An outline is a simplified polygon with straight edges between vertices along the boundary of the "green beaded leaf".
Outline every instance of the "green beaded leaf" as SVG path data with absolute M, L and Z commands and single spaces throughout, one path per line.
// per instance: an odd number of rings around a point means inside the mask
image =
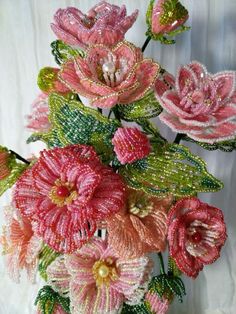
M 109 161 L 113 156 L 113 146 L 111 141 L 114 133 L 120 125 L 120 122 L 103 116 L 96 110 L 86 107 L 80 102 L 76 100 L 71 100 L 54 93 L 50 95 L 49 100 L 50 112 L 49 119 L 52 125 L 52 130 L 48 133 L 40 134 L 31 136 L 30 141 L 33 139 L 39 138 L 47 143 L 50 148 L 60 146 L 66 146 L 70 144 L 85 144 L 93 146 L 104 162 Z
M 7 160 L 7 166 L 9 170 L 9 174 L 7 176 L 0 180 L 0 196 L 7 190 L 13 186 L 22 173 L 27 167 L 27 165 L 22 163 L 18 163 L 14 154 L 9 151 L 8 150 L 8 149 L 1 146 L 0 147 L 0 151 L 9 152 L 9 156 Z
M 199 192 L 214 192 L 223 188 L 223 183 L 207 172 L 206 163 L 199 157 L 192 154 L 186 146 L 174 144 L 167 144 L 163 146 L 156 144 L 155 152 L 151 152 L 147 158 L 138 161 L 132 164 L 128 164 L 120 168 L 119 171 L 126 181 L 128 185 L 136 189 L 141 189 L 145 192 L 153 195 L 164 196 L 168 194 L 172 194 L 176 196 L 184 196 L 195 195 Z
M 169 273 L 175 276 L 180 276 L 182 273 L 177 266 L 173 258 L 169 256 L 168 261 L 168 273 Z
M 40 275 L 46 282 L 47 280 L 47 272 L 46 272 L 48 267 L 60 254 L 56 252 L 52 249 L 46 245 L 44 245 L 39 255 L 39 263 L 38 267 Z
M 151 312 L 145 302 L 142 303 L 137 305 L 129 305 L 125 303 L 124 302 L 123 307 L 121 313 L 122 314 L 152 314 L 152 310 Z
M 84 57 L 85 55 L 84 51 L 80 49 L 75 49 L 61 41 L 62 40 L 56 40 L 51 43 L 52 53 L 55 58 L 56 63 L 59 65 L 74 57 L 79 56 Z
M 153 92 L 150 92 L 147 94 L 141 99 L 131 104 L 125 105 L 117 105 L 117 109 L 121 118 L 124 120 L 129 121 L 135 121 L 139 119 L 143 119 L 145 118 L 147 119 L 158 116 L 161 112 L 162 108 L 156 99 L 156 98 Z
M 55 306 L 58 304 L 61 306 L 66 313 L 70 314 L 70 300 L 69 298 L 65 298 L 61 296 L 56 292 L 49 286 L 44 286 L 43 288 L 39 290 L 37 297 L 35 301 L 35 305 L 38 305 L 42 313 L 43 314 L 53 314 Z
M 149 289 L 151 293 L 157 293 L 160 298 L 164 297 L 170 300 L 172 300 L 173 296 L 175 296 L 180 300 L 178 301 L 183 302 L 183 296 L 186 295 L 185 287 L 183 282 L 180 277 L 167 274 L 161 274 L 161 275 L 153 277 L 149 285 Z
M 185 136 L 184 135 L 183 140 L 195 143 L 207 150 L 211 151 L 216 150 L 220 150 L 226 152 L 231 152 L 234 150 L 236 150 L 236 138 L 231 140 L 219 142 L 212 144 L 204 143 L 196 141 L 191 138 L 187 137 L 189 136 Z

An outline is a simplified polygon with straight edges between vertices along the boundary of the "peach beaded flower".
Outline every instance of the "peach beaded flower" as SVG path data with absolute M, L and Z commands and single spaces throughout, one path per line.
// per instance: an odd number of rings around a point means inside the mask
M 130 258 L 134 258 L 139 257 L 151 252 L 159 252 L 164 250 L 166 246 L 167 224 L 167 217 L 166 213 L 172 202 L 172 198 L 168 197 L 164 199 L 155 198 L 150 196 L 141 191 L 129 190 L 126 209 L 122 210 L 115 214 L 107 220 L 108 241 L 110 246 L 113 247 L 119 256 Z
M 150 274 L 149 257 L 144 257 L 133 259 L 125 259 L 119 258 L 112 248 L 107 245 L 107 241 L 94 238 L 75 253 L 68 255 L 58 257 L 48 268 L 47 272 L 49 282 L 53 289 L 63 295 L 68 292 L 71 302 L 71 314 L 81 313 L 86 314 L 109 314 L 117 313 L 122 306 L 123 302 L 128 299 L 131 302 L 133 295 L 138 303 L 136 290 L 149 279 L 147 272 Z M 139 299 L 143 298 L 144 290 L 143 293 L 139 293 Z
M 42 245 L 42 241 L 35 235 L 30 221 L 26 217 L 22 217 L 18 211 L 10 207 L 6 207 L 5 211 L 5 215 L 7 224 L 3 229 L 3 235 L 0 239 L 0 243 L 2 244 L 3 248 L 3 254 L 6 255 L 6 263 L 9 276 L 16 282 L 19 283 L 20 275 L 21 270 L 25 269 L 31 282 L 34 282 L 37 265 L 38 255 L 40 251 Z
M 124 128 L 118 128 L 114 135 L 112 142 L 114 146 L 114 150 L 118 159 L 122 163 L 120 164 L 132 163 L 147 156 L 151 152 L 151 147 L 150 142 L 147 136 L 138 129 L 136 128 L 126 127 Z
M 118 211 L 124 206 L 124 185 L 119 175 L 113 172 L 113 170 L 109 167 L 102 165 L 95 151 L 92 147 L 84 145 L 72 145 L 64 148 L 57 148 L 42 151 L 38 161 L 30 168 L 25 171 L 17 182 L 14 191 L 14 200 L 16 207 L 20 209 L 21 213 L 26 216 L 32 221 L 37 221 L 37 226 L 36 231 L 50 247 L 59 252 L 69 253 L 80 247 L 93 235 L 96 229 L 96 222 L 101 220 Z
M 150 59 L 143 59 L 141 50 L 130 43 L 124 41 L 111 48 L 102 45 L 98 45 L 89 47 L 85 58 L 78 56 L 74 60 L 70 60 L 64 64 L 60 73 L 59 77 L 64 84 L 74 92 L 90 99 L 92 105 L 101 108 L 108 108 L 112 107 L 118 103 L 123 104 L 127 104 L 143 97 L 148 90 L 152 87 L 159 73 L 159 65 Z
M 125 34 L 134 23 L 138 15 L 138 10 L 136 10 L 129 16 L 127 16 L 125 5 L 120 6 L 112 5 L 105 1 L 102 1 L 90 9 L 87 16 L 78 9 L 73 7 L 69 7 L 66 9 L 59 9 L 54 16 L 54 23 L 51 24 L 52 29 L 59 39 L 71 45 L 85 47 L 92 44 L 102 44 L 110 46 L 115 44 L 124 39 Z
M 198 62 L 193 62 L 188 65 L 180 67 L 177 76 L 174 89 L 167 90 L 163 94 L 159 94 L 157 89 L 157 98 L 164 110 L 158 117 L 173 130 L 177 132 L 186 134 L 191 138 L 200 142 L 212 143 L 233 139 L 236 135 L 236 125 L 235 121 L 236 117 L 235 84 L 235 72 L 231 71 L 220 72 L 213 75 L 207 72 L 206 68 Z
M 202 269 L 204 265 L 213 263 L 220 255 L 220 251 L 226 239 L 226 228 L 221 210 L 202 202 L 196 197 L 180 199 L 171 209 L 168 215 L 168 238 L 170 255 L 175 261 L 179 269 L 188 276 L 195 278 Z

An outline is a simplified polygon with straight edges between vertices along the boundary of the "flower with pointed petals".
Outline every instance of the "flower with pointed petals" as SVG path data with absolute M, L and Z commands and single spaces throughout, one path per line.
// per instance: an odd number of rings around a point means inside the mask
M 53 289 L 61 294 L 65 295 L 67 290 L 71 301 L 71 314 L 81 313 L 86 314 L 110 314 L 117 313 L 126 299 L 132 300 L 133 295 L 137 296 L 136 291 L 143 282 L 144 278 L 148 281 L 147 270 L 150 274 L 149 258 L 145 257 L 133 259 L 124 259 L 117 257 L 116 253 L 107 244 L 108 241 L 94 238 L 75 253 L 59 257 L 48 267 L 47 271 L 49 283 Z M 144 296 L 145 290 L 142 295 L 140 293 L 140 298 Z
M 35 100 L 32 105 L 32 113 L 29 115 L 27 115 L 27 119 L 28 123 L 26 127 L 31 130 L 41 132 L 46 132 L 50 130 L 51 125 L 48 118 L 49 112 L 48 99 L 48 95 L 44 93 L 42 93 L 38 95 L 38 96 Z
M 124 41 L 111 48 L 102 45 L 98 45 L 89 47 L 85 58 L 78 56 L 74 60 L 70 60 L 64 64 L 59 75 L 60 80 L 69 88 L 74 92 L 90 99 L 91 105 L 102 108 L 108 108 L 112 107 L 118 103 L 123 104 L 127 104 L 142 98 L 145 94 L 153 85 L 159 73 L 159 65 L 150 59 L 143 59 L 141 50 L 130 43 Z
M 0 243 L 2 244 L 3 248 L 3 253 L 6 257 L 7 270 L 9 275 L 15 282 L 19 283 L 20 275 L 20 270 L 26 269 L 29 278 L 31 282 L 34 282 L 37 268 L 38 255 L 40 251 L 42 245 L 42 241 L 34 234 L 33 228 L 30 221 L 26 217 L 22 217 L 18 211 L 10 207 L 6 207 L 5 211 L 5 215 L 7 224 L 3 229 L 3 235 L 0 239 Z
M 109 244 L 117 253 L 120 257 L 134 258 L 139 257 L 152 252 L 159 252 L 164 250 L 166 246 L 167 224 L 167 217 L 166 213 L 172 202 L 171 196 L 164 199 L 160 199 L 156 197 L 152 197 L 140 191 L 133 190 L 129 190 L 128 193 L 126 209 L 120 211 L 106 220 L 107 222 L 108 240 Z
M 127 128 L 118 128 L 113 137 L 112 142 L 114 146 L 114 150 L 118 159 L 122 163 L 120 164 L 132 163 L 147 156 L 150 153 L 151 149 L 150 143 L 148 137 L 137 128 L 125 127 Z
M 80 247 L 93 235 L 96 229 L 96 221 L 99 221 L 118 211 L 123 207 L 124 199 L 124 185 L 119 175 L 113 172 L 111 168 L 106 166 L 102 165 L 96 153 L 92 147 L 84 145 L 73 145 L 63 148 L 58 148 L 42 151 L 38 161 L 30 168 L 26 170 L 17 182 L 14 193 L 14 200 L 16 207 L 20 209 L 21 213 L 37 223 L 36 231 L 50 247 L 59 252 L 69 253 Z
M 52 29 L 58 38 L 68 44 L 75 46 L 85 47 L 88 45 L 99 44 L 103 44 L 107 46 L 114 45 L 123 40 L 126 32 L 134 23 L 138 15 L 138 9 L 131 15 L 127 17 L 126 8 L 124 5 L 120 7 L 115 5 L 110 4 L 105 1 L 102 1 L 89 10 L 88 14 L 86 15 L 76 8 L 72 7 L 68 7 L 67 9 L 59 9 L 56 13 L 54 17 L 55 22 L 51 24 Z
M 220 255 L 220 251 L 226 239 L 226 228 L 221 210 L 202 202 L 197 198 L 193 197 L 179 200 L 171 209 L 168 215 L 168 238 L 170 255 L 175 261 L 179 269 L 188 276 L 195 278 L 202 269 L 204 265 L 213 263 Z
M 191 138 L 198 141 L 212 144 L 217 142 L 229 140 L 235 138 L 236 134 L 236 121 L 235 80 L 235 72 L 231 71 L 221 72 L 213 75 L 208 73 L 203 65 L 197 62 L 193 62 L 188 65 L 180 67 L 178 72 L 174 89 L 165 91 L 162 95 L 158 95 L 158 89 L 156 94 L 157 98 L 164 110 L 159 116 L 161 120 L 166 124 L 174 131 L 186 134 Z
M 149 291 L 145 296 L 145 301 L 147 301 L 151 309 L 152 313 L 159 314 L 166 314 L 168 310 L 169 306 L 169 302 L 168 299 L 160 299 L 160 298 L 157 293 L 153 293 Z

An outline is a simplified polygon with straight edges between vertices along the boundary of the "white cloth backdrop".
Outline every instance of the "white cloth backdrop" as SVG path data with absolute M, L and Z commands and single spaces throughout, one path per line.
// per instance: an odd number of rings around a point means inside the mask
M 24 128 L 25 121 L 24 117 L 30 110 L 30 104 L 38 92 L 36 81 L 39 69 L 45 66 L 56 66 L 50 52 L 50 43 L 56 39 L 49 26 L 54 12 L 60 7 L 77 6 L 86 11 L 98 1 L 94 0 L 0 0 L 0 122 L 0 143 L 7 146 L 26 157 L 40 148 L 39 144 L 26 145 L 25 140 L 29 134 Z M 236 278 L 236 192 L 236 153 L 208 152 L 195 145 L 191 145 L 191 150 L 206 160 L 209 171 L 222 180 L 225 184 L 224 190 L 218 193 L 201 195 L 202 199 L 223 209 L 228 229 L 228 240 L 222 251 L 222 257 L 214 265 L 206 267 L 195 281 L 187 278 L 184 279 L 187 290 L 187 295 L 184 299 L 184 304 L 179 304 L 176 300 L 169 313 L 182 314 L 236 314 L 236 294 L 235 290 Z M 176 45 L 170 46 L 162 46 L 156 42 L 151 42 L 146 50 L 145 54 L 154 58 L 163 65 L 162 66 L 174 74 L 178 65 L 187 63 L 191 60 L 198 60 L 206 64 L 210 72 L 229 69 L 236 70 L 236 43 L 235 39 L 236 23 L 236 0 L 181 0 L 188 7 L 190 18 L 187 24 L 193 27 L 191 31 L 178 36 Z M 4 268 L 3 258 L 0 258 L 0 314 L 29 314 L 34 313 L 33 301 L 36 295 L 38 286 L 29 285 L 23 276 L 21 285 L 14 284 L 8 278 Z M 137 22 L 127 35 L 127 39 L 141 46 L 145 39 L 145 13 L 149 0 L 117 0 L 111 2 L 117 4 L 126 4 L 129 14 L 138 7 L 140 12 Z M 3 221 L 2 207 L 9 202 L 8 195 L 1 199 L 0 225 Z M 162 128 L 162 133 L 173 140 L 173 134 L 157 121 L 158 126 Z

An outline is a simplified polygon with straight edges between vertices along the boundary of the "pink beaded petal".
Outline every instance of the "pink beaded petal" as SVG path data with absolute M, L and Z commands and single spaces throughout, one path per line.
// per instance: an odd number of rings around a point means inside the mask
M 177 72 L 176 83 L 176 89 L 178 93 L 182 95 L 186 95 L 189 91 L 196 89 L 197 83 L 197 79 L 192 69 L 188 67 L 180 67 L 179 71 Z
M 161 300 L 157 294 L 155 293 L 148 292 L 145 296 L 145 298 L 148 302 L 150 305 L 152 311 L 156 314 L 166 314 L 168 310 L 169 306 L 169 301 L 166 299 Z
M 61 295 L 63 296 L 67 296 L 69 289 L 70 279 L 71 277 L 65 265 L 65 260 L 64 256 L 59 256 L 48 266 L 47 271 L 48 284 L 57 292 Z
M 220 72 L 216 74 L 212 77 L 217 85 L 217 93 L 219 97 L 223 100 L 231 97 L 235 89 L 235 72 L 231 71 L 227 71 L 223 72 Z

